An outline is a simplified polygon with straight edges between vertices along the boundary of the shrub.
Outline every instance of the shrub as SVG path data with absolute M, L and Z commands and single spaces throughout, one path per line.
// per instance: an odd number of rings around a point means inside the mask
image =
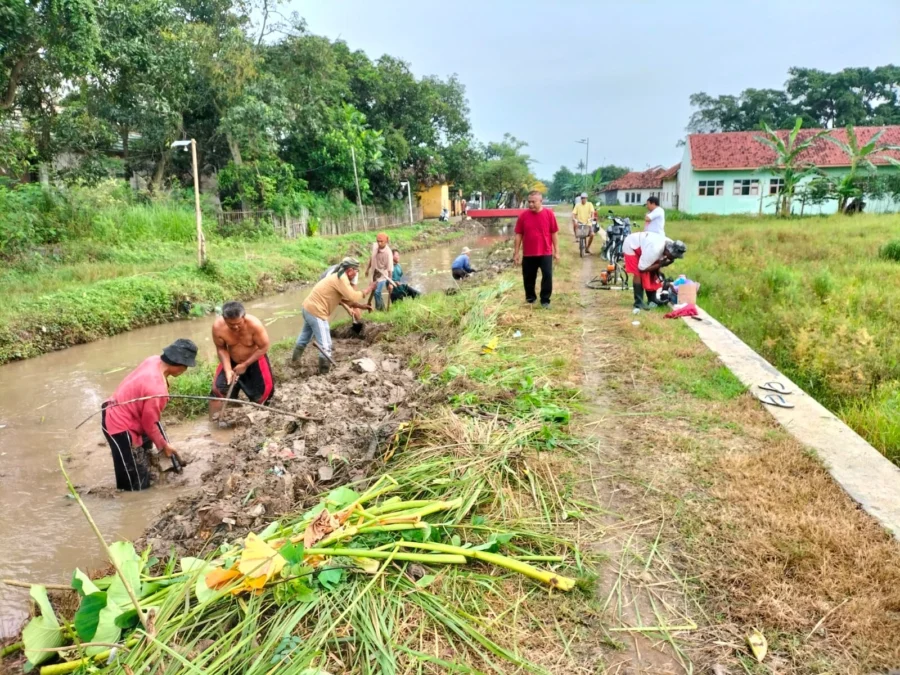
M 900 262 L 900 240 L 893 240 L 879 248 L 879 257 L 885 260 Z

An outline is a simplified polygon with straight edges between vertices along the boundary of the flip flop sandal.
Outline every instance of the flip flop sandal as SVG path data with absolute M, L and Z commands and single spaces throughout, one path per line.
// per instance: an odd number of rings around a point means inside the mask
M 779 394 L 771 394 L 764 396 L 760 396 L 759 400 L 764 403 L 772 406 L 790 409 L 795 407 L 794 404 L 788 402 Z
M 777 381 L 773 381 L 758 385 L 759 389 L 774 392 L 778 394 L 787 395 L 793 393 L 785 385 Z

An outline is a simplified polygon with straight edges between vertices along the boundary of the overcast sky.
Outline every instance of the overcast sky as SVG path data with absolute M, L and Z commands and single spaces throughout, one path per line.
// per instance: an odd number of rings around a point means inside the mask
M 877 66 L 900 61 L 900 0 L 637 0 L 461 0 L 417 3 L 394 0 L 288 0 L 288 9 L 306 17 L 311 32 L 346 40 L 352 49 L 362 49 L 373 59 L 386 52 L 409 62 L 416 75 L 458 75 L 466 87 L 475 137 L 482 141 L 499 140 L 506 131 L 528 142 L 536 175 L 547 179 L 562 163 L 574 168 L 586 148 L 575 141 L 590 137 L 590 166 L 613 163 L 639 169 L 678 162 L 682 154 L 676 143 L 682 136 L 691 111 L 688 100 L 691 93 L 736 94 L 745 88 L 782 87 L 790 66 L 807 66 L 831 71 L 850 66 Z

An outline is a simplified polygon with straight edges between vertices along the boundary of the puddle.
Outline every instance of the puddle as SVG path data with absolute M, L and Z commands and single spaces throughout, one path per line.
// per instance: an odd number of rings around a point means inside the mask
M 195 340 L 205 360 L 217 358 L 210 336 L 211 317 L 138 329 L 121 335 L 0 367 L 0 378 L 5 394 L 0 402 L 0 531 L 3 537 L 0 578 L 31 582 L 68 583 L 73 567 L 90 568 L 103 563 L 99 545 L 75 502 L 68 497 L 58 467 L 58 454 L 65 454 L 73 482 L 84 487 L 114 485 L 112 464 L 96 417 L 76 431 L 75 426 L 96 410 L 129 370 L 179 336 Z M 107 540 L 138 537 L 158 512 L 192 487 L 175 488 L 162 486 L 140 493 L 88 494 L 83 498 Z M 472 247 L 473 265 L 477 270 L 483 251 L 509 235 L 503 230 L 460 238 L 447 246 L 401 254 L 408 283 L 425 292 L 443 290 L 454 285 L 448 268 L 462 246 Z M 268 322 L 269 337 L 275 342 L 298 333 L 300 317 L 289 315 L 298 311 L 310 288 L 306 287 L 245 303 L 249 312 Z M 230 434 L 203 420 L 167 427 L 172 443 L 181 448 L 220 442 L 226 452 Z M 28 591 L 0 585 L 0 637 L 15 634 L 28 613 Z

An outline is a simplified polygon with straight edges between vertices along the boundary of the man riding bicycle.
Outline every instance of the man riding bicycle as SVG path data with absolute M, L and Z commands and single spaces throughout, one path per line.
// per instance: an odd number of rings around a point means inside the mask
M 594 205 L 588 201 L 586 193 L 582 193 L 580 197 L 580 202 L 575 205 L 572 215 L 573 227 L 573 232 L 576 238 L 586 237 L 585 248 L 585 254 L 590 254 L 590 247 L 593 242 L 594 237 L 593 228 L 593 223 L 596 218 Z

